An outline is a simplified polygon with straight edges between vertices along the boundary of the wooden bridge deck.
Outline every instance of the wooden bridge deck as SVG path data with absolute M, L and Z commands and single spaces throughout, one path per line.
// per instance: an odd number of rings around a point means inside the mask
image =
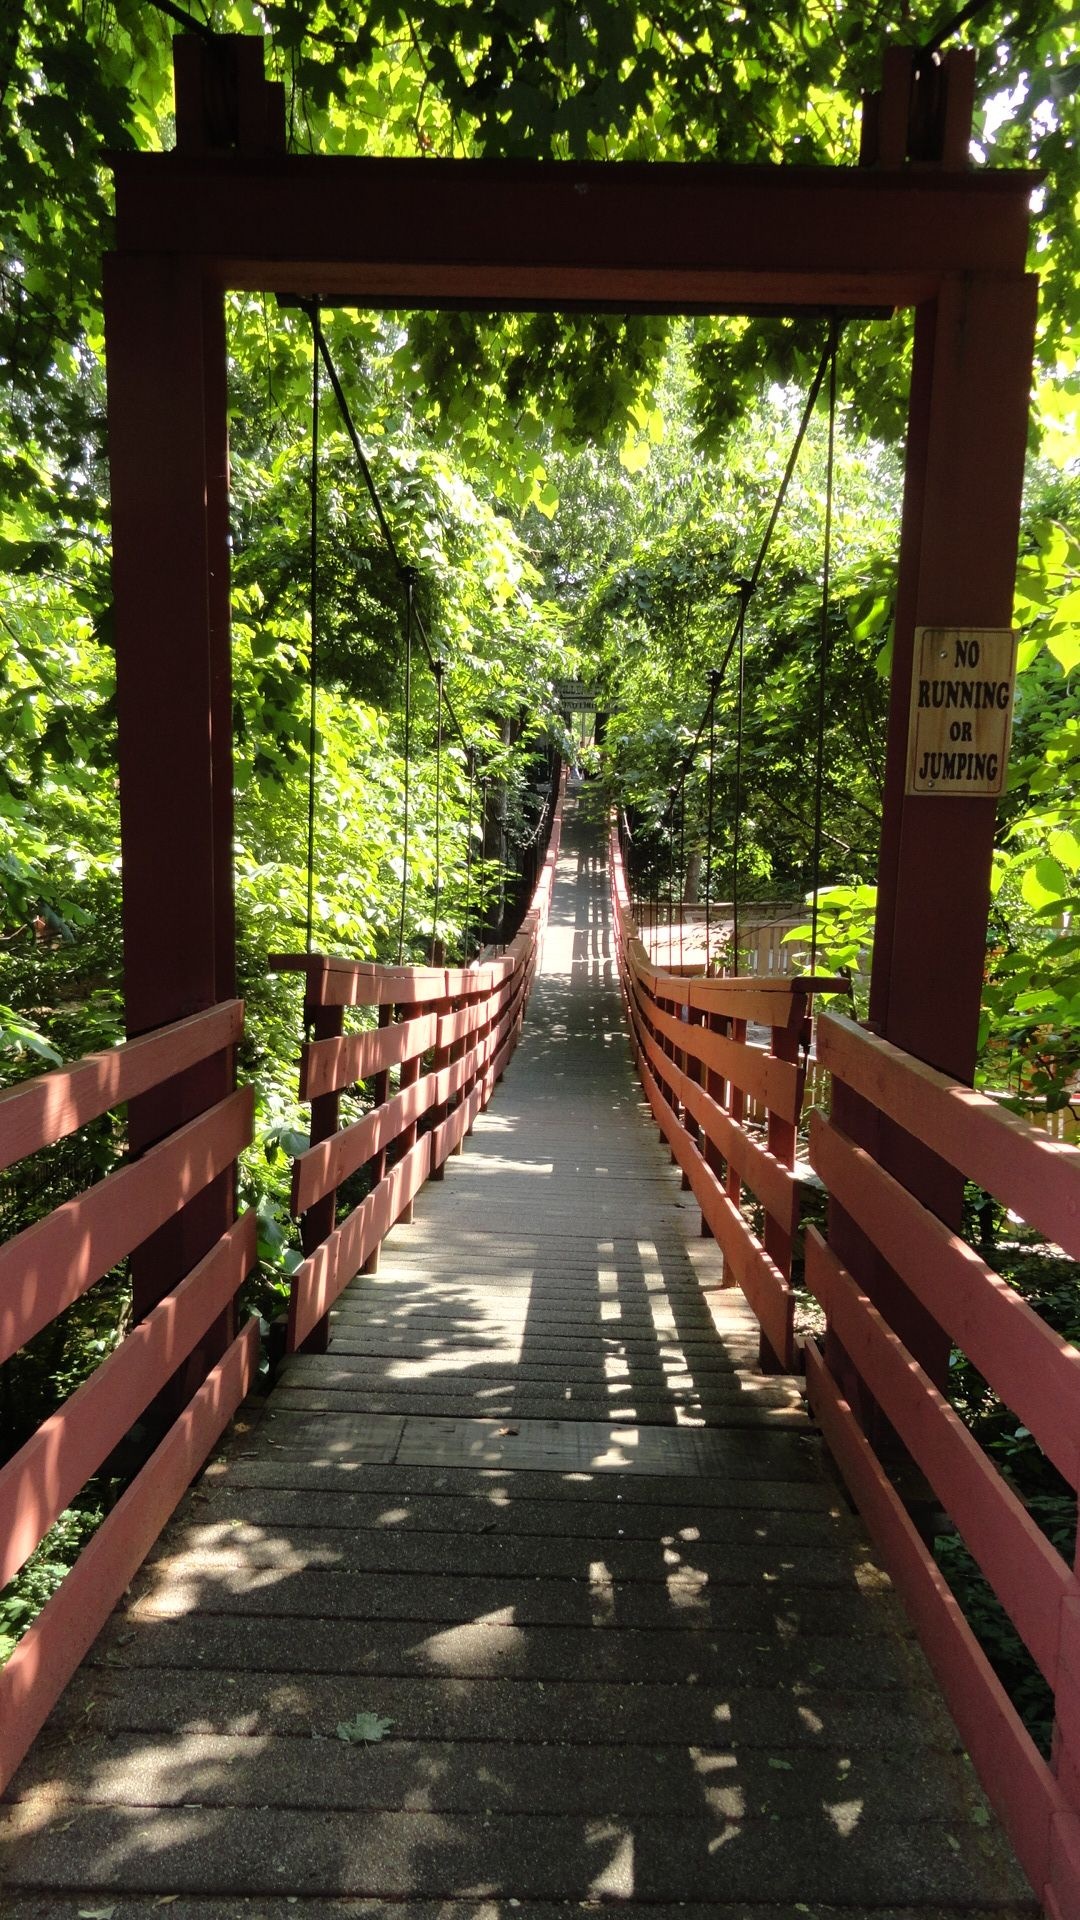
M 756 1374 L 757 1328 L 739 1295 L 717 1289 L 721 1260 L 642 1113 L 623 1035 L 600 856 L 570 818 L 542 969 L 520 1051 L 465 1150 L 385 1245 L 379 1274 L 358 1280 L 340 1304 L 328 1354 L 293 1359 L 267 1403 L 204 1476 L 67 1692 L 11 1789 L 3 1820 L 5 1916 L 211 1920 L 396 1913 L 404 1920 L 554 1920 L 570 1906 L 775 1920 L 840 1913 L 903 1920 L 950 1914 L 1014 1920 L 1037 1909 L 992 1820 L 921 1656 L 805 1418 L 796 1384 Z M 336 1731 L 366 1714 L 384 1722 L 380 1742 L 352 1744 Z

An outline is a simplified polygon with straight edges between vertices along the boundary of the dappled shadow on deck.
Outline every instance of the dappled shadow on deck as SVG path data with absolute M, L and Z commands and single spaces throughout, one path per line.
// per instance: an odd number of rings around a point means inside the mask
M 788 1920 L 793 1912 L 972 1909 L 1001 1920 L 1035 1911 L 993 1828 L 891 1593 L 825 1467 L 791 1384 L 755 1374 L 756 1329 L 738 1296 L 714 1291 L 720 1264 L 638 1104 L 621 1026 L 604 886 L 593 845 L 570 821 L 545 956 L 520 1053 L 465 1153 L 339 1305 L 329 1354 L 293 1360 L 260 1419 L 207 1474 L 66 1694 L 13 1789 L 6 1877 L 17 1919 L 52 1920 L 112 1907 L 118 1920 L 175 1912 L 186 1920 L 279 1920 L 348 1896 L 409 1904 L 409 1915 L 558 1920 L 556 1903 L 604 1901 Z M 369 1746 L 337 1737 L 347 1727 L 383 1734 Z

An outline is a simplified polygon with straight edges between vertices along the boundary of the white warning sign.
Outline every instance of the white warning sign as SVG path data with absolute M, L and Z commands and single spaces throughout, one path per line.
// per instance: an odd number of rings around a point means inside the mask
M 906 790 L 907 794 L 995 796 L 1003 791 L 1009 749 L 1015 689 L 1016 635 L 1011 629 L 921 627 L 916 629 L 911 699 Z

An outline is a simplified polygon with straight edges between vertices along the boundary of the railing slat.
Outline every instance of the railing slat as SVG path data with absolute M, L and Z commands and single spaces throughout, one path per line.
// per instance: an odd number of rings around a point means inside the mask
M 926 1476 L 1052 1688 L 1057 1682 L 1061 1609 L 1066 1599 L 1080 1594 L 1075 1577 L 1016 1496 L 999 1475 L 975 1439 L 815 1229 L 810 1228 L 806 1240 L 806 1282 L 825 1309 L 830 1324 L 904 1444 Z
M 136 1478 L 81 1553 L 77 1561 L 0 1670 L 0 1791 L 6 1786 L 55 1702 L 161 1531 L 165 1523 L 255 1379 L 259 1344 L 258 1320 L 252 1318 L 209 1374 Z
M 427 1179 L 431 1162 L 431 1135 L 422 1136 L 341 1224 L 300 1264 L 293 1276 L 290 1306 L 289 1351 L 295 1351 L 327 1312 Z
M 365 1115 L 309 1149 L 294 1161 L 291 1206 L 294 1216 L 302 1213 L 399 1138 L 405 1128 L 421 1119 L 430 1109 L 455 1096 L 488 1061 L 496 1043 L 495 1032 L 448 1066 L 423 1076 Z M 484 1022 L 503 1004 L 509 990 L 510 1003 L 496 1031 L 500 1033 L 522 997 L 525 979 L 515 974 L 503 992 L 490 998 Z
M 653 1067 L 715 1146 L 766 1209 L 780 1221 L 789 1233 L 794 1231 L 798 1215 L 798 1191 L 791 1171 L 758 1143 L 724 1111 L 699 1083 L 691 1079 L 646 1032 L 644 1036 L 645 1051 Z
M 294 1216 L 302 1213 L 379 1153 L 388 1149 L 407 1125 L 420 1120 L 433 1106 L 453 1096 L 468 1077 L 473 1058 L 471 1053 L 454 1065 L 425 1075 L 362 1117 L 306 1151 L 294 1161 L 291 1206 Z
M 1075 1488 L 1080 1480 L 1080 1353 L 1057 1334 L 963 1241 L 919 1203 L 894 1177 L 820 1114 L 812 1116 L 809 1158 L 833 1197 L 881 1251 L 908 1288 L 939 1322 L 1036 1438 L 1045 1453 Z
M 238 1042 L 243 1028 L 243 1001 L 231 1000 L 133 1040 L 40 1075 L 0 1093 L 0 1170 L 62 1139 L 109 1110 L 128 1101 Z
M 811 1408 L 912 1620 L 986 1793 L 1006 1828 L 1020 1862 L 1037 1892 L 1045 1887 L 1050 1867 L 1050 1829 L 1055 1816 L 1073 1817 L 1063 1795 L 983 1653 L 941 1571 L 926 1548 L 814 1344 L 806 1346 L 806 1377 Z
M 109 1174 L 100 1182 L 0 1246 L 0 1361 L 8 1358 L 235 1161 L 252 1136 L 253 1089 L 244 1086 L 150 1149 L 137 1161 Z
M 77 1492 L 97 1470 L 235 1294 L 257 1258 L 257 1222 L 250 1211 L 235 1222 L 197 1266 L 131 1332 L 0 1470 L 0 1587 L 12 1579 Z
M 304 1102 L 338 1091 L 420 1056 L 436 1044 L 438 1016 L 433 1013 L 356 1033 L 306 1043 L 302 1049 L 299 1096 Z
M 744 1293 L 770 1345 L 785 1367 L 792 1364 L 794 1298 L 790 1286 L 746 1224 L 740 1212 L 681 1125 L 649 1067 L 641 1038 L 632 1025 L 631 1032 L 638 1068 L 652 1111 L 680 1166 L 686 1172 L 704 1218 L 724 1254 L 725 1266 Z
M 323 956 L 271 956 L 271 967 L 303 973 L 307 1014 L 321 1008 L 365 1005 L 400 1008 L 406 1017 L 363 1034 L 316 1040 L 303 1051 L 301 1097 L 323 1098 L 358 1080 L 401 1068 L 399 1092 L 388 1098 L 385 1080 L 377 1084 L 378 1105 L 351 1125 L 313 1143 L 293 1166 L 293 1211 L 307 1217 L 355 1171 L 370 1164 L 377 1182 L 362 1203 L 309 1250 L 292 1279 L 286 1350 L 293 1352 L 320 1327 L 335 1299 L 362 1268 L 372 1269 L 382 1239 L 398 1219 L 410 1219 L 414 1196 L 458 1143 L 487 1099 L 513 1050 L 537 963 L 558 852 L 562 797 L 553 817 L 551 842 L 522 928 L 504 952 L 465 969 L 386 968 Z M 421 1078 L 419 1060 L 432 1047 L 436 1053 L 434 1069 Z M 397 1142 L 401 1157 L 386 1171 L 386 1152 Z M 430 1112 L 428 1132 L 416 1140 L 417 1123 Z M 474 1043 L 456 1057 L 446 1056 L 472 1038 Z
M 446 968 L 414 967 L 388 967 L 366 962 L 358 962 L 335 956 L 318 955 L 304 956 L 272 954 L 267 963 L 270 970 L 303 972 L 306 976 L 305 1001 L 312 1006 L 336 1007 L 408 1004 L 420 1005 L 447 998 L 449 993 Z M 483 982 L 477 980 L 477 988 L 482 990 Z
M 1080 1258 L 1080 1149 L 1050 1139 L 981 1093 L 961 1085 L 841 1016 L 823 1013 L 818 1024 L 817 1053 L 819 1060 L 852 1088 L 935 1152 L 1076 1258 Z
M 657 1006 L 650 996 L 644 1010 L 651 1025 L 704 1067 L 736 1085 L 752 1099 L 794 1122 L 799 1119 L 800 1085 L 798 1068 L 794 1063 L 778 1059 L 764 1049 L 741 1043 L 703 1026 L 678 1020 Z

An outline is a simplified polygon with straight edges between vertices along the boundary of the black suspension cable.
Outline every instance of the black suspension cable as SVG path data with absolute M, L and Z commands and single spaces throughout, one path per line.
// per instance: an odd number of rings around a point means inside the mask
M 751 591 L 750 582 L 743 582 L 741 590 L 741 602 L 737 628 L 738 656 L 736 719 L 736 748 L 734 814 L 732 865 L 732 972 L 738 976 L 739 928 L 739 889 L 741 846 L 742 782 L 745 682 L 745 619 Z
M 831 359 L 828 404 L 828 433 L 820 627 L 813 841 L 813 895 L 811 932 L 810 973 L 814 973 L 817 953 L 821 853 L 823 830 L 824 754 L 827 692 L 830 657 L 829 615 L 835 467 L 835 445 L 837 394 L 836 368 L 839 327 L 834 321 L 831 338 Z
M 405 588 L 404 724 L 403 817 L 401 896 L 399 922 L 397 960 L 399 967 L 403 961 L 409 865 L 411 740 L 411 692 L 415 575 L 411 569 L 406 569 Z
M 169 0 L 149 0 L 149 4 L 155 9 L 189 31 L 214 44 L 221 44 L 221 38 L 210 25 L 189 14 Z
M 736 580 L 741 601 L 731 635 L 717 671 L 722 680 L 733 652 L 739 644 L 748 601 L 758 586 L 774 533 L 831 357 L 835 320 L 830 327 L 829 343 L 823 353 L 811 384 L 781 482 L 750 575 Z M 711 725 L 712 709 L 719 684 L 717 679 L 710 702 L 689 752 L 683 759 L 678 785 L 680 791 L 689 771 L 706 726 Z
M 386 547 L 403 588 L 407 591 L 407 576 L 412 572 L 415 586 L 415 572 L 403 561 L 382 503 L 345 393 L 328 345 L 318 321 L 318 307 L 313 306 L 309 309 L 316 332 L 320 354 L 328 375 L 337 405 L 373 507 Z M 435 674 L 437 657 L 414 599 L 412 614 L 415 631 L 419 636 L 427 658 L 429 669 Z M 443 692 L 447 713 L 463 747 L 469 745 L 446 692 Z
M 442 661 L 437 661 L 435 667 L 437 716 L 436 723 L 435 827 L 435 857 L 431 949 L 431 965 L 435 966 L 438 941 L 438 925 L 441 885 L 441 808 L 442 786 L 443 700 L 443 681 L 444 667 Z
M 446 670 L 446 662 L 435 653 L 420 611 L 415 609 L 415 622 L 427 659 L 429 667 L 433 675 L 443 674 Z M 468 742 L 452 705 L 449 694 L 443 685 L 442 698 L 446 713 L 463 749 L 468 751 Z
M 504 784 L 501 790 L 499 824 L 499 897 L 498 944 L 502 945 L 505 927 L 506 905 L 506 862 L 508 839 L 506 828 L 506 792 Z
M 993 0 L 969 0 L 967 4 L 945 22 L 917 51 L 924 57 L 936 52 L 964 26 L 981 13 L 988 9 Z
M 318 321 L 316 308 L 312 317 L 320 353 L 328 375 L 337 405 L 348 435 L 386 545 L 404 586 L 407 569 L 398 550 L 375 485 L 373 476 L 339 377 L 324 335 Z
M 311 416 L 309 621 L 310 625 L 307 844 L 306 951 L 309 955 L 312 951 L 316 805 L 316 750 L 318 634 L 318 488 L 319 432 L 319 358 L 317 336 L 317 317 L 313 315 L 312 387 Z
M 486 770 L 480 782 L 480 823 L 481 827 L 480 846 L 480 861 L 483 868 L 487 858 L 488 830 L 488 774 Z M 487 900 L 483 891 L 483 875 L 479 887 L 478 922 L 481 935 L 491 930 L 486 916 L 489 910 Z

